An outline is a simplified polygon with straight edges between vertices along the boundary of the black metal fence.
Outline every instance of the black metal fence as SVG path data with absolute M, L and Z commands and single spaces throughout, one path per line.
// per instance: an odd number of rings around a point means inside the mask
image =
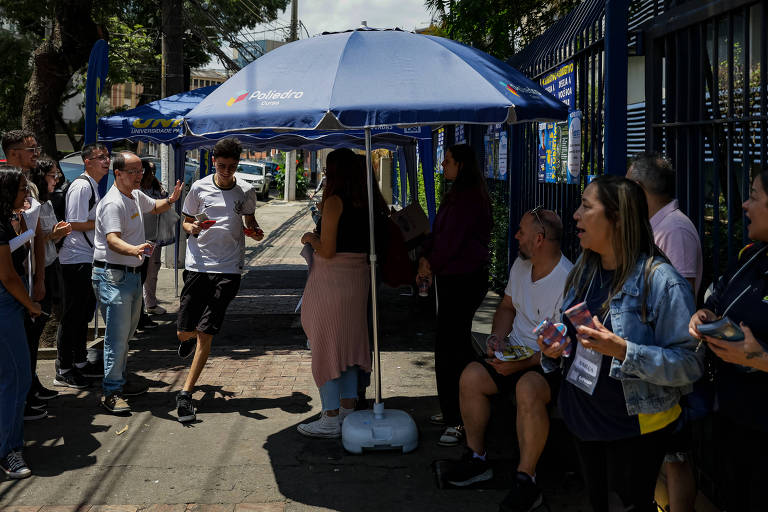
M 768 1 L 746 1 L 711 2 L 700 5 L 686 4 L 667 11 L 642 28 L 646 42 L 646 146 L 668 155 L 678 172 L 678 195 L 682 210 L 687 212 L 699 230 L 705 256 L 705 275 L 714 278 L 734 266 L 739 249 L 747 243 L 746 224 L 741 205 L 748 195 L 750 176 L 766 162 L 766 123 L 768 116 L 766 105 L 766 21 Z

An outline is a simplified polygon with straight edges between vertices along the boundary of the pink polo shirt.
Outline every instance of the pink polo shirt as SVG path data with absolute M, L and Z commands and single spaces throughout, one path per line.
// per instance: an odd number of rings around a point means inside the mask
M 674 267 L 684 278 L 695 278 L 695 295 L 697 295 L 701 284 L 703 268 L 703 261 L 701 245 L 697 230 L 689 218 L 679 210 L 678 201 L 672 200 L 655 214 L 650 220 L 656 245 L 665 253 Z

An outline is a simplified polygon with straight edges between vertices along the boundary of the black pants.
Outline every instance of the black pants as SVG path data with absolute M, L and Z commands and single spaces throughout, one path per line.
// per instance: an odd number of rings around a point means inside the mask
M 459 378 L 465 366 L 476 359 L 476 353 L 473 348 L 471 333 L 472 322 L 475 312 L 482 302 L 488 290 L 488 268 L 484 267 L 472 273 L 452 275 L 441 275 L 436 278 L 438 309 L 435 348 L 435 367 L 438 397 L 446 426 L 453 426 L 461 424 L 461 418 L 459 400 Z
M 90 263 L 61 265 L 63 282 L 63 303 L 62 316 L 57 335 L 57 369 L 71 369 L 75 363 L 87 362 L 87 337 L 88 323 L 94 314 L 96 302 L 91 279 L 92 266 Z
M 33 382 L 36 382 L 35 377 L 40 337 L 50 317 L 40 316 L 33 320 L 25 311 L 24 318 L 25 331 L 27 338 L 30 356 L 31 370 L 33 378 Z M 61 271 L 58 259 L 45 268 L 45 281 L 46 293 L 44 297 L 40 302 L 42 312 L 51 313 L 51 307 L 55 300 L 60 300 L 61 280 Z M 38 392 L 33 384 L 30 393 Z
M 594 512 L 607 512 L 609 508 L 609 494 L 614 493 L 621 499 L 625 510 L 636 512 L 656 512 L 654 501 L 655 486 L 669 440 L 677 424 L 676 422 L 659 431 L 627 439 L 612 441 L 582 441 L 575 439 L 576 446 L 582 473 Z
M 765 432 L 736 422 L 723 414 L 714 414 L 713 432 L 716 467 L 714 473 L 714 480 L 717 484 L 717 501 L 722 510 L 729 512 L 752 512 L 765 511 L 768 504 L 768 488 L 766 484 L 766 460 L 768 460 L 768 446 Z

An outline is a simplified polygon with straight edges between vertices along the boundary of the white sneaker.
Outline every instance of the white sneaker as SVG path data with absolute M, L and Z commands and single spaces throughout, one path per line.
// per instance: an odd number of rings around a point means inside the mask
M 144 309 L 146 309 L 146 313 L 150 315 L 162 315 L 166 313 L 166 309 L 161 306 L 157 305 L 153 307 L 148 307 Z
M 321 415 L 320 419 L 312 422 L 298 425 L 297 429 L 299 433 L 305 436 L 315 438 L 328 438 L 333 439 L 340 438 L 341 434 L 341 424 L 339 416 L 328 416 L 324 410 Z

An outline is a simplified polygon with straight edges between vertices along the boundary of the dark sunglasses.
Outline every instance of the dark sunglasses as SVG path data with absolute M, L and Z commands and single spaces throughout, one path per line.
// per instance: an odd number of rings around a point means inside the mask
M 541 226 L 542 228 L 542 232 L 544 236 L 545 240 L 547 238 L 545 225 L 542 220 L 538 213 L 543 210 L 544 210 L 544 206 L 543 205 L 539 205 L 532 209 L 529 213 L 533 215 Z

